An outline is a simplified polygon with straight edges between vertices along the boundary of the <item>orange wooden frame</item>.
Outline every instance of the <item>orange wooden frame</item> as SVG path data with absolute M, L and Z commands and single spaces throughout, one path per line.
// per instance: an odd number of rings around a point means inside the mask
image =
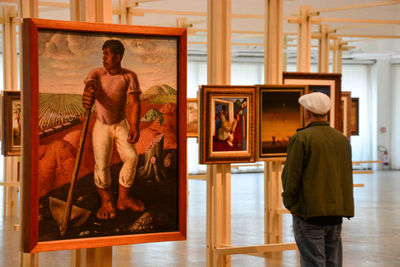
M 171 28 L 102 24 L 33 19 L 23 19 L 23 51 L 24 55 L 23 70 L 23 78 L 24 86 L 22 96 L 24 110 L 23 115 L 24 130 L 22 143 L 23 157 L 22 213 L 22 251 L 27 252 L 35 252 L 84 248 L 101 247 L 139 243 L 164 241 L 185 240 L 187 233 L 187 209 L 186 130 L 186 107 L 187 31 L 182 28 Z M 42 30 L 47 30 L 77 32 L 90 35 L 97 33 L 115 35 L 177 39 L 177 87 L 177 154 L 178 173 L 177 194 L 177 212 L 178 216 L 177 223 L 177 231 L 169 232 L 160 232 L 145 234 L 119 235 L 103 237 L 96 237 L 38 242 L 39 231 L 38 226 L 39 202 L 38 183 L 39 177 L 39 113 L 39 79 L 38 32 Z

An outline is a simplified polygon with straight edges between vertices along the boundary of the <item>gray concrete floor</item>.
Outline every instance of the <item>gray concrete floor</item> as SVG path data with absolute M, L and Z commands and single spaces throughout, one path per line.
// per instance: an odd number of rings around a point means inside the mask
M 354 188 L 356 211 L 356 216 L 349 221 L 345 219 L 343 227 L 344 267 L 351 267 L 355 266 L 364 267 L 389 267 L 400 266 L 400 171 L 379 171 L 372 174 L 354 174 L 354 183 L 363 183 L 366 187 Z M 113 266 L 122 267 L 128 266 L 141 267 L 162 267 L 183 266 L 192 267 L 205 266 L 206 228 L 206 182 L 201 180 L 189 180 L 188 241 L 154 243 L 113 247 Z M 264 189 L 263 174 L 233 174 L 232 179 L 232 244 L 240 246 L 249 245 L 259 245 L 263 243 L 263 231 Z M 20 267 L 19 240 L 19 232 L 14 231 L 13 226 L 18 222 L 18 218 L 1 216 L 0 221 L 0 267 Z M 263 258 L 244 255 L 238 255 L 232 256 L 232 266 L 299 266 L 298 251 L 284 251 L 281 260 L 267 260 Z M 39 266 L 69 266 L 70 258 L 70 251 L 60 251 L 39 253 Z M 291 215 L 283 215 L 283 226 L 284 242 L 295 242 L 292 236 Z M 2 189 L 0 189 L 0 201 L 3 201 Z

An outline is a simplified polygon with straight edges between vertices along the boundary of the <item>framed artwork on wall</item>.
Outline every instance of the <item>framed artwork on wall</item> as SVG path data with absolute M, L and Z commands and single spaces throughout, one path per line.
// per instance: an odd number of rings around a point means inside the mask
M 187 99 L 187 137 L 198 137 L 198 99 L 196 98 L 189 98 L 191 99 Z
M 255 162 L 255 116 L 256 112 L 255 93 L 255 87 L 249 86 L 201 86 L 200 91 L 200 163 L 205 164 L 248 162 Z
M 24 81 L 24 130 L 23 143 L 24 167 L 22 236 L 24 252 L 33 252 L 98 247 L 150 242 L 184 240 L 186 236 L 187 187 L 186 182 L 186 90 L 187 35 L 186 29 L 101 24 L 31 19 L 23 19 Z
M 351 99 L 351 117 L 350 121 L 351 135 L 359 135 L 359 98 L 354 97 L 352 98 Z
M 3 122 L 2 137 L 2 154 L 5 156 L 17 156 L 21 155 L 21 137 L 22 115 L 21 102 L 20 91 L 14 91 L 4 90 L 2 95 L 3 99 L 2 122 Z
M 258 122 L 257 135 L 257 155 L 258 159 L 266 159 L 286 157 L 287 146 L 291 138 L 296 132 L 297 129 L 304 127 L 303 116 L 303 108 L 298 102 L 299 97 L 308 92 L 307 86 L 295 85 L 258 85 L 257 88 L 258 111 L 257 124 Z
M 331 107 L 328 118 L 331 126 L 337 129 L 340 129 L 340 118 L 341 78 L 341 74 L 329 73 L 313 73 L 291 72 L 283 72 L 283 84 L 300 85 L 308 85 L 309 93 L 314 92 L 321 92 L 327 94 L 331 99 Z
M 350 138 L 351 134 L 351 92 L 341 92 L 341 100 L 340 113 L 341 127 L 341 131 L 346 137 Z

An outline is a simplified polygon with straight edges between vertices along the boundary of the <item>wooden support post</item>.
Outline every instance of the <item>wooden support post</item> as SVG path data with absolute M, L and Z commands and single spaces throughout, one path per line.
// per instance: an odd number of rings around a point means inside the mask
M 333 72 L 336 73 L 341 73 L 342 71 L 342 54 L 343 46 L 341 43 L 341 38 L 338 38 L 334 40 L 334 44 L 333 63 Z
M 3 33 L 3 64 L 4 90 L 18 90 L 18 79 L 17 46 L 16 35 L 17 37 L 16 29 L 18 22 L 18 16 L 16 7 L 12 6 L 2 6 L 1 12 Z M 18 188 L 13 186 L 9 186 L 5 183 L 3 198 L 4 203 L 3 210 L 5 216 L 17 216 L 18 192 Z M 4 170 L 4 182 L 11 183 L 17 181 L 17 159 L 14 157 L 5 157 L 3 162 Z
M 299 19 L 298 32 L 298 39 L 297 62 L 297 71 L 302 72 L 310 72 L 311 64 L 311 45 L 312 35 L 311 28 L 312 24 L 310 20 L 311 16 L 310 14 L 312 9 L 312 6 L 301 6 L 300 9 Z
M 120 25 L 121 24 L 132 24 L 132 9 L 128 4 L 128 0 L 119 0 L 119 12 L 118 17 Z
M 108 23 L 112 23 L 112 0 L 71 0 L 71 20 L 76 21 L 91 22 Z M 77 250 L 71 254 L 71 264 L 81 264 L 82 260 L 86 263 L 84 266 L 89 267 L 112 267 L 112 247 L 106 247 L 104 248 L 94 248 Z M 76 265 L 77 267 L 81 265 Z
M 231 241 L 230 207 L 231 203 L 230 196 L 231 191 L 230 182 L 230 164 L 223 165 L 207 165 L 207 240 L 206 263 L 206 267 L 221 267 L 230 266 L 230 256 L 216 254 L 215 249 L 222 247 L 224 245 L 229 245 Z M 231 71 L 231 0 L 207 0 L 208 15 L 207 19 L 208 27 L 207 37 L 208 56 L 207 61 L 208 77 L 208 84 L 230 84 L 231 79 L 230 75 Z
M 264 45 L 265 63 L 265 80 L 267 84 L 282 84 L 282 45 L 283 41 L 282 39 L 283 33 L 282 29 L 283 19 L 283 4 L 281 0 L 265 0 L 265 36 L 264 40 L 265 46 Z
M 96 255 L 96 249 L 94 248 L 87 248 L 89 249 L 84 249 L 86 256 L 84 259 L 85 259 L 85 263 L 86 263 L 85 267 L 96 267 L 95 263 Z
M 76 21 L 94 22 L 105 23 L 112 23 L 112 0 L 71 0 L 70 11 L 71 16 L 71 20 Z
M 21 251 L 21 261 L 20 266 L 23 267 L 39 267 L 39 254 L 37 253 L 22 253 Z
M 318 66 L 319 68 L 319 72 L 324 72 L 328 73 L 329 71 L 329 64 L 330 50 L 329 29 L 329 25 L 325 24 L 321 25 L 320 26 L 321 37 L 319 40 L 319 62 Z
M 282 161 L 266 161 L 265 164 L 265 211 L 266 215 L 265 226 L 265 244 L 278 243 L 282 243 L 282 204 L 281 197 L 282 187 L 281 183 Z
M 231 26 L 231 0 L 208 0 L 208 17 L 207 21 L 208 25 L 207 40 L 208 48 L 207 67 L 208 69 L 207 74 L 208 84 L 224 84 L 226 85 L 231 83 L 231 76 L 230 78 L 231 70 Z

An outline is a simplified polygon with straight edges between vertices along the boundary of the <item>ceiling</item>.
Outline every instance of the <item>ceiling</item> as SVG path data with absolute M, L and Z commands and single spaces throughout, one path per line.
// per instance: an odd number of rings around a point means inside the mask
M 393 61 L 400 61 L 400 1 L 356 0 L 283 0 L 283 13 L 284 19 L 283 30 L 287 37 L 288 46 L 285 50 L 289 59 L 296 60 L 296 40 L 297 24 L 288 22 L 288 18 L 295 18 L 299 12 L 300 6 L 312 6 L 313 11 L 319 11 L 319 15 L 312 17 L 321 20 L 320 24 L 314 24 L 312 28 L 313 32 L 318 33 L 321 24 L 328 24 L 333 31 L 331 36 L 347 42 L 347 50 L 343 54 L 344 60 L 373 60 L 379 58 L 387 58 Z M 114 23 L 118 23 L 118 15 L 120 4 L 124 2 L 133 7 L 132 24 L 139 25 L 162 26 L 177 26 L 179 21 L 180 25 L 188 26 L 188 49 L 189 55 L 206 55 L 207 0 L 113 0 Z M 264 20 L 265 0 L 231 0 L 232 10 L 232 48 L 233 58 L 238 55 L 262 58 L 264 49 Z M 69 20 L 69 1 L 63 0 L 46 0 L 39 2 L 39 18 Z M 312 43 L 312 53 L 314 60 L 317 58 L 318 40 L 314 39 Z M 16 5 L 17 0 L 2 0 L 1 5 Z

